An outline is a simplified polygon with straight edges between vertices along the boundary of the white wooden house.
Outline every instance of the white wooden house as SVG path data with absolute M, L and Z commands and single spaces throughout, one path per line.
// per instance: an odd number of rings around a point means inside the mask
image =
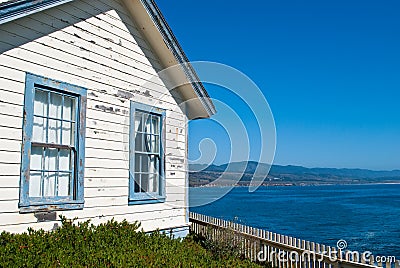
M 187 120 L 210 117 L 216 110 L 190 65 L 185 64 L 164 76 L 158 74 L 162 69 L 188 61 L 185 55 L 153 0 L 44 0 L 38 1 L 12 0 L 0 2 L 0 231 L 23 232 L 29 228 L 50 230 L 58 225 L 60 215 L 81 220 L 90 220 L 96 224 L 113 218 L 118 221 L 126 219 L 130 222 L 139 221 L 146 232 L 157 229 L 172 230 L 177 236 L 186 235 L 188 228 Z M 168 84 L 179 84 L 171 89 Z

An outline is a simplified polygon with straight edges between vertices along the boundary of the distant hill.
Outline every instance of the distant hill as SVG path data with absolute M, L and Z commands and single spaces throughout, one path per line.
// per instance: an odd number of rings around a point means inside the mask
M 231 185 L 235 183 L 240 175 L 240 180 L 239 185 L 248 185 L 252 178 L 255 177 L 264 179 L 264 185 L 311 185 L 334 184 L 374 183 L 400 183 L 400 170 L 384 171 L 378 171 L 363 169 L 315 168 L 308 168 L 300 166 L 296 166 L 290 165 L 286 166 L 274 165 L 271 167 L 267 164 L 250 161 L 248 162 L 234 162 L 229 164 L 219 165 L 189 165 L 190 175 L 190 186 L 199 186 L 207 184 L 222 185 Z M 255 173 L 257 168 L 257 175 Z

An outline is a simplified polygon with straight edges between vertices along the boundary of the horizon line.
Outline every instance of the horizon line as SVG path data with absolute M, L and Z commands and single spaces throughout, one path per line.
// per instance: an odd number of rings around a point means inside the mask
M 311 167 L 298 164 L 284 164 L 274 163 L 272 164 L 259 162 L 255 160 L 243 160 L 239 161 L 234 161 L 227 163 L 217 164 L 219 163 L 214 163 L 208 164 L 210 163 L 193 163 L 188 165 L 206 165 L 210 166 L 212 165 L 217 166 L 221 166 L 234 163 L 253 162 L 258 164 L 262 164 L 274 166 L 293 167 L 298 167 L 310 169 L 327 169 L 348 170 L 362 170 L 378 172 L 387 172 L 400 171 L 400 166 L 399 168 L 389 169 L 374 169 L 370 168 L 350 167 L 327 167 L 315 166 Z

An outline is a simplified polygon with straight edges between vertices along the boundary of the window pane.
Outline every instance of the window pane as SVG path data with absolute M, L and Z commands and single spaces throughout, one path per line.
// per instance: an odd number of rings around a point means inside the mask
M 149 174 L 148 177 L 148 192 L 154 192 L 153 188 L 154 180 L 155 179 L 153 174 Z
M 39 142 L 46 143 L 46 135 L 47 123 L 47 119 L 44 118 L 34 117 L 33 128 L 32 137 L 32 141 L 35 142 Z
M 153 114 L 152 118 L 151 123 L 152 121 L 152 133 L 157 134 L 159 134 L 160 125 L 159 124 L 159 118 L 158 116 L 154 116 Z
M 145 113 L 144 116 L 143 121 L 144 119 L 145 125 L 144 132 L 148 133 L 152 133 L 151 126 L 151 115 L 147 113 Z
M 143 113 L 136 111 L 135 114 L 135 134 L 138 131 L 142 132 L 143 131 L 143 127 L 142 118 Z
M 68 120 L 75 121 L 75 98 L 71 98 L 67 96 L 64 96 L 64 103 L 63 114 L 63 118 L 64 120 Z
M 51 197 L 56 195 L 55 189 L 57 173 L 53 172 L 47 172 L 45 174 L 43 186 L 44 190 L 44 196 Z
M 159 152 L 159 137 L 157 136 L 152 135 L 151 138 L 151 152 L 154 153 L 158 154 Z
M 69 192 L 70 186 L 70 176 L 72 176 L 68 173 L 59 173 L 58 182 L 58 196 L 69 196 L 70 194 L 70 190 Z
M 144 151 L 143 140 L 143 134 L 139 133 L 136 133 L 135 140 L 135 151 L 143 152 Z
M 141 172 L 144 173 L 148 173 L 149 171 L 149 161 L 150 159 L 148 155 L 142 155 L 141 162 Z
M 140 174 L 135 174 L 135 187 L 134 192 L 139 193 L 140 191 Z
M 71 123 L 63 121 L 62 132 L 62 144 L 66 145 L 70 145 L 72 146 L 74 145 L 74 141 L 75 135 L 74 136 L 75 130 L 74 131 L 75 125 L 75 123 Z
M 159 189 L 158 191 L 159 187 L 158 188 L 159 175 L 157 174 L 151 174 L 149 177 L 149 192 L 158 193 Z
M 62 95 L 55 93 L 51 92 L 50 95 L 50 100 L 49 113 L 49 117 L 61 119 L 62 117 Z
M 71 169 L 71 151 L 66 149 L 60 149 L 59 154 L 59 170 L 62 171 L 70 171 Z
M 147 152 L 151 152 L 151 135 L 147 134 L 143 134 L 145 135 L 144 138 L 144 148 L 145 146 L 144 151 Z
M 141 192 L 148 192 L 149 186 L 148 188 L 149 184 L 149 175 L 147 174 L 141 174 Z
M 35 91 L 34 108 L 34 114 L 42 116 L 47 117 L 47 113 L 48 97 L 48 93 L 44 91 L 36 89 Z
M 42 170 L 42 156 L 44 148 L 40 147 L 32 147 L 30 163 L 30 169 L 33 170 Z
M 41 191 L 41 173 L 39 172 L 32 172 L 31 174 L 30 172 L 29 187 L 29 196 L 32 197 L 40 197 L 42 196 Z
M 48 130 L 48 143 L 59 144 L 61 143 L 61 121 L 55 120 L 51 120 L 50 118 L 48 125 L 49 123 Z
M 47 148 L 45 151 L 45 170 L 57 171 L 57 161 L 58 149 L 53 149 Z
M 158 175 L 156 174 L 150 174 L 149 177 L 149 192 L 153 193 L 157 193 L 158 191 Z
M 158 173 L 159 171 L 159 160 L 157 156 L 152 155 L 151 157 L 150 155 L 150 162 L 149 169 L 149 173 Z
M 135 172 L 141 172 L 141 161 L 142 155 L 141 155 L 137 153 L 135 155 Z

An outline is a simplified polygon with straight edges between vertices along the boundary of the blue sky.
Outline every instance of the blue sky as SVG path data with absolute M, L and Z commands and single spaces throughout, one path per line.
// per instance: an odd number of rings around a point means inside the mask
M 277 134 L 277 142 L 275 164 L 291 164 L 312 167 L 339 167 L 379 169 L 400 169 L 400 30 L 400 1 L 332 1 L 288 0 L 260 1 L 250 0 L 245 2 L 205 0 L 201 1 L 174 0 L 170 1 L 158 1 L 159 6 L 187 55 L 191 61 L 212 61 L 227 64 L 243 72 L 257 84 L 268 101 L 275 119 Z M 191 160 L 199 157 L 198 141 L 208 137 L 213 140 L 217 148 L 215 163 L 221 164 L 229 160 L 230 148 L 222 127 L 215 127 L 211 121 L 204 120 L 190 123 L 189 151 Z M 244 125 L 251 129 L 254 125 L 253 118 L 247 115 L 245 106 L 218 87 L 206 85 L 211 97 L 231 103 L 242 117 Z M 250 159 L 257 159 L 259 140 L 256 136 L 251 140 Z

